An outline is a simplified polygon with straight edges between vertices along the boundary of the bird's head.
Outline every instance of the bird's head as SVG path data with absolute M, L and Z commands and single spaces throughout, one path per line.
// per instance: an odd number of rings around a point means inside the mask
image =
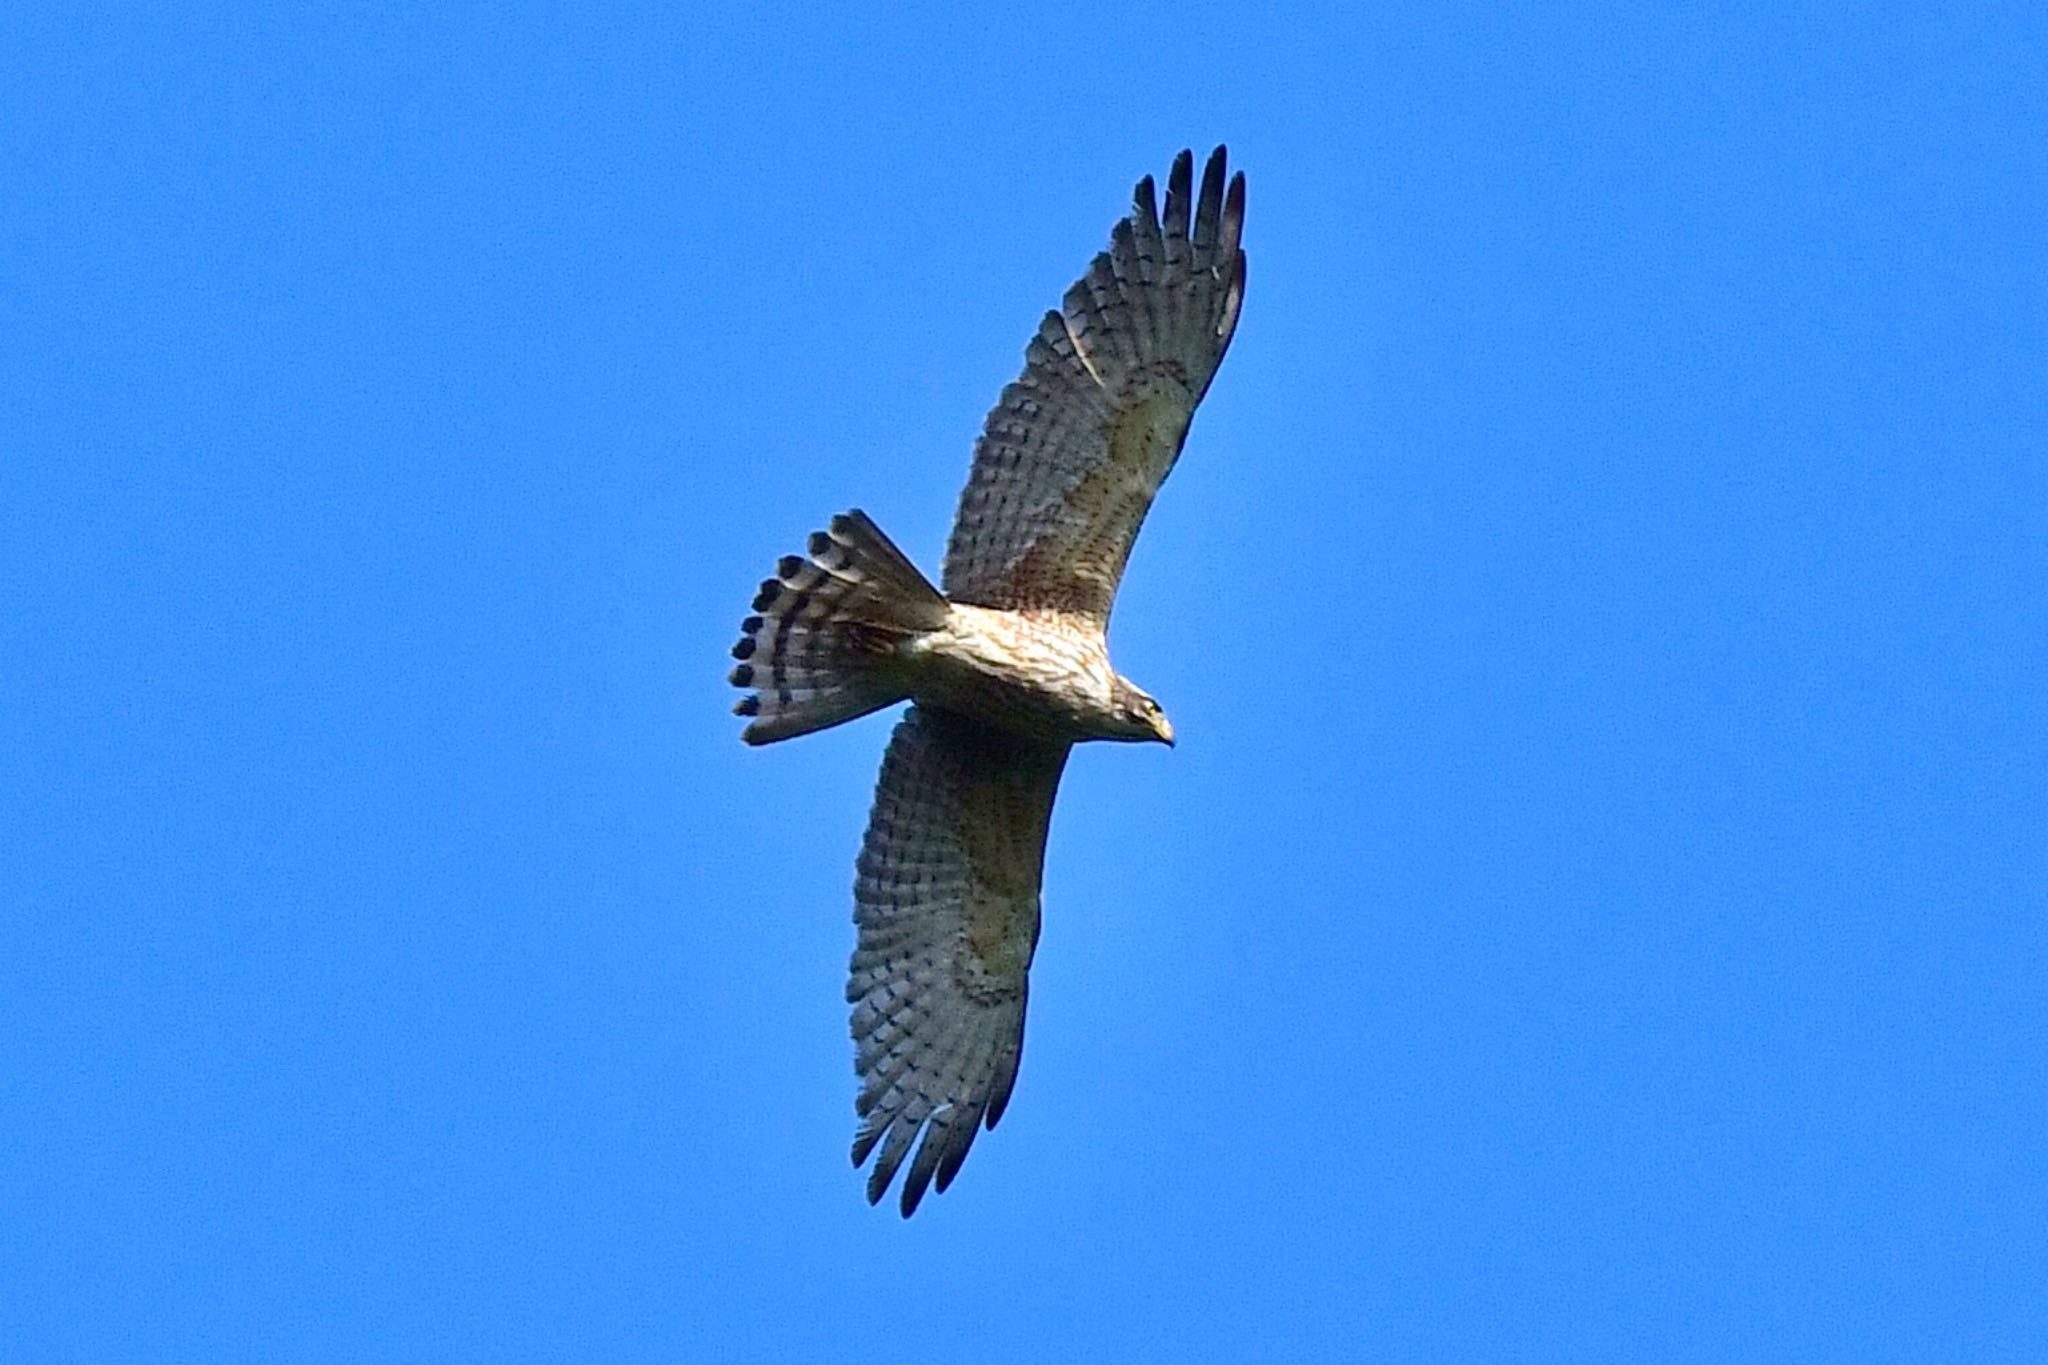
M 1113 707 L 1119 728 L 1114 738 L 1132 741 L 1160 741 L 1171 747 L 1175 741 L 1172 727 L 1159 703 L 1154 698 L 1119 675 L 1114 682 Z

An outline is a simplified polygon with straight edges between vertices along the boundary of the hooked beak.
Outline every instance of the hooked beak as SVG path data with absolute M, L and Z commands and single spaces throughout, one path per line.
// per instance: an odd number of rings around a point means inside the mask
M 1172 725 L 1162 713 L 1158 718 L 1156 728 L 1157 737 L 1170 748 L 1175 746 L 1175 738 Z

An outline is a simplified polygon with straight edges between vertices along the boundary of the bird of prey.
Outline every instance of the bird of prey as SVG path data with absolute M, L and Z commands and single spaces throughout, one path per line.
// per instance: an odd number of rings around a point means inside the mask
M 1226 149 L 1216 148 L 1194 195 L 1189 152 L 1174 160 L 1161 215 L 1150 176 L 1136 184 L 1132 211 L 1027 344 L 1024 370 L 986 418 L 949 540 L 940 587 L 934 587 L 862 511 L 846 511 L 762 583 L 733 652 L 745 742 L 771 744 L 911 700 L 886 749 L 853 888 L 858 939 L 847 988 L 859 1081 L 854 1166 L 875 1156 L 866 1196 L 878 1203 L 923 1133 L 900 1190 L 906 1218 L 931 1186 L 947 1189 L 982 1125 L 995 1128 L 1015 1084 L 1022 1047 L 1028 974 L 1039 935 L 1041 871 L 1054 793 L 1072 744 L 1091 739 L 1174 742 L 1160 704 L 1110 666 L 1105 627 L 1138 528 L 1183 446 L 1192 416 L 1232 340 L 1245 284 L 1243 173 L 1226 182 Z

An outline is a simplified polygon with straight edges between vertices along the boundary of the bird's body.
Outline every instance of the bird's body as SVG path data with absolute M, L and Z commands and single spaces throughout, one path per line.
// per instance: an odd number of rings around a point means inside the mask
M 918 703 L 970 716 L 1001 728 L 1052 742 L 1132 737 L 1130 719 L 1117 702 L 1119 677 L 1111 666 L 1103 632 L 1091 622 L 1058 612 L 1002 610 L 955 603 L 941 628 L 906 642 L 899 651 L 908 669 L 910 697 Z
M 1090 739 L 1174 741 L 1159 704 L 1111 667 L 1105 638 L 1110 609 L 1135 537 L 1235 330 L 1244 282 L 1242 174 L 1225 186 L 1225 151 L 1216 149 L 1195 198 L 1189 153 L 1175 160 L 1162 217 L 1149 176 L 1137 185 L 1132 213 L 1028 344 L 1024 374 L 1005 389 L 983 430 L 947 552 L 942 592 L 858 509 L 838 517 L 763 583 L 733 651 L 748 743 L 773 743 L 911 700 L 886 753 L 854 884 L 859 937 L 847 989 L 860 1083 L 854 1163 L 876 1156 L 867 1194 L 877 1201 L 916 1146 L 901 1192 L 906 1217 L 931 1185 L 946 1189 L 983 1124 L 993 1129 L 1009 1099 L 1021 1053 L 1028 971 L 1038 939 L 1042 864 L 1053 796 L 1072 744 Z

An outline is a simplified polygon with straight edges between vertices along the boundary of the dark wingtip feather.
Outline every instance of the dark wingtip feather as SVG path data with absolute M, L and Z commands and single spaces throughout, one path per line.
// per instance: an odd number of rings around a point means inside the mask
M 1192 154 L 1184 148 L 1176 157 L 1168 179 L 1163 227 L 1169 235 L 1185 238 L 1188 234 L 1192 176 Z
M 1224 193 L 1227 154 L 1225 146 L 1219 145 L 1211 154 L 1205 166 L 1195 221 L 1195 240 L 1204 245 L 1214 245 L 1218 238 Z
M 753 665 L 746 663 L 739 663 L 730 671 L 729 678 L 730 683 L 737 687 L 747 688 L 753 686 L 754 670 Z
M 1021 1032 L 1016 1039 L 1016 1052 L 998 1059 L 995 1079 L 985 1110 L 984 1124 L 992 1132 L 997 1126 L 1011 1099 L 1021 1067 L 1021 1060 L 1024 1042 Z
M 732 708 L 735 715 L 746 717 L 752 717 L 758 715 L 759 707 L 759 697 L 752 695 L 737 700 Z
M 985 1106 L 974 1114 L 974 1121 L 961 1126 L 954 1143 L 940 1160 L 936 1171 L 934 1187 L 937 1192 L 944 1193 L 960 1170 L 982 1126 L 982 1118 L 985 1111 Z
M 777 563 L 777 574 L 779 578 L 787 579 L 795 575 L 804 564 L 802 558 L 793 554 L 782 556 Z
M 741 638 L 732 646 L 731 653 L 733 658 L 744 661 L 751 658 L 757 648 L 757 641 L 750 634 Z
M 780 583 L 772 578 L 762 582 L 752 603 L 752 610 L 758 614 L 770 610 L 781 595 L 782 587 Z
M 907 1211 L 916 1207 L 932 1184 L 935 1174 L 944 1175 L 950 1162 L 957 1167 L 955 1154 L 960 1152 L 956 1113 L 942 1120 L 935 1118 L 927 1128 L 912 1164 L 905 1176 L 904 1197 Z M 946 1181 L 942 1178 L 935 1188 L 943 1192 Z M 968 1129 L 970 1142 L 974 1124 L 969 1124 Z

